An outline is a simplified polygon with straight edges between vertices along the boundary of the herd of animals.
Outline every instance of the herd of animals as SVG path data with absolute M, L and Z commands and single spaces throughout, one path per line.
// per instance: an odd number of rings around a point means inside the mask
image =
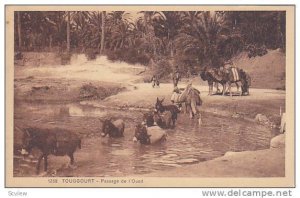
M 156 101 L 154 110 L 143 114 L 142 121 L 135 126 L 133 141 L 142 144 L 152 144 L 165 141 L 167 136 L 165 129 L 174 128 L 176 123 L 178 113 L 180 113 L 183 105 L 185 106 L 185 110 L 188 111 L 191 118 L 197 117 L 200 125 L 201 123 L 201 116 L 199 108 L 202 104 L 202 101 L 200 97 L 200 91 L 194 88 L 190 82 L 186 88 L 181 91 L 177 87 L 180 77 L 177 71 L 173 74 L 174 94 L 177 94 L 176 101 L 172 100 L 173 104 L 165 105 L 163 103 L 164 99 L 157 98 Z M 56 128 L 52 129 L 30 128 L 23 129 L 22 149 L 21 154 L 25 156 L 29 155 L 32 149 L 35 147 L 41 151 L 41 155 L 39 156 L 36 168 L 36 173 L 39 174 L 41 161 L 44 159 L 44 171 L 47 171 L 48 164 L 47 159 L 49 155 L 62 156 L 68 155 L 72 166 L 74 163 L 74 153 L 77 148 L 81 149 L 81 140 L 78 135 L 68 130 Z M 242 89 L 241 95 L 245 94 L 249 94 L 250 78 L 248 74 L 242 70 L 237 68 L 221 69 L 210 69 L 204 68 L 200 74 L 201 78 L 205 81 L 208 81 L 209 89 L 209 95 L 212 95 L 213 83 L 220 83 L 223 87 L 222 94 L 225 94 L 227 85 L 231 96 L 231 84 L 234 83 L 238 85 L 240 82 Z M 125 123 L 121 118 L 114 121 L 111 119 L 105 119 L 102 123 L 102 137 L 108 136 L 111 138 L 117 138 L 124 137 Z M 152 86 L 159 86 L 159 80 L 155 75 L 152 79 Z

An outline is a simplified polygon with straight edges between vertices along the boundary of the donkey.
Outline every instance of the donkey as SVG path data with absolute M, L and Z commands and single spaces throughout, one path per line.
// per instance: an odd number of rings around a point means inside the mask
M 143 119 L 142 117 L 143 121 L 143 124 L 146 124 L 147 127 L 150 127 L 154 125 L 154 116 L 153 112 L 148 112 L 143 114 Z
M 146 127 L 146 126 L 142 124 L 138 124 L 135 128 L 135 133 L 133 139 L 134 143 L 135 142 L 139 141 L 141 144 L 147 144 L 145 145 L 160 143 L 166 141 L 167 133 L 162 129 L 158 126 Z
M 173 105 L 164 105 L 162 104 L 164 100 L 164 97 L 161 101 L 157 96 L 157 100 L 155 106 L 155 111 L 161 113 L 162 113 L 166 111 L 170 111 L 172 115 L 172 118 L 173 126 L 175 126 L 175 123 L 177 119 L 177 114 L 180 113 L 180 112 L 177 106 L 172 104 Z
M 173 127 L 172 124 L 172 115 L 170 111 L 166 111 L 162 113 L 156 112 L 148 112 L 143 114 L 143 117 L 142 124 L 148 126 L 146 127 L 158 126 L 162 128 L 169 128 Z
M 70 162 L 72 166 L 74 163 L 74 155 L 73 155 L 77 148 L 81 149 L 81 139 L 74 133 L 70 131 L 56 128 L 52 129 L 29 128 L 25 128 L 24 131 L 22 141 L 22 155 L 28 155 L 34 147 L 38 148 L 43 153 L 38 157 L 38 162 L 36 168 L 36 173 L 39 174 L 41 160 L 44 158 L 44 171 L 47 171 L 48 164 L 47 159 L 48 155 L 52 154 L 56 156 L 61 156 L 68 155 L 70 158 Z
M 158 124 L 156 125 L 162 128 L 165 129 L 166 129 L 174 127 L 174 124 L 172 120 L 172 113 L 170 111 L 166 111 L 162 113 L 156 112 L 155 111 L 153 115 L 154 123 Z
M 148 135 L 146 126 L 142 124 L 137 124 L 135 128 L 135 132 L 133 140 L 134 142 L 138 141 L 142 144 L 150 144 L 150 135 Z
M 104 137 L 107 135 L 109 135 L 109 137 L 117 138 L 119 137 L 123 137 L 124 135 L 124 133 L 125 125 L 123 120 L 119 119 L 113 122 L 112 123 L 111 119 L 106 119 L 103 121 L 102 130 L 101 136 Z

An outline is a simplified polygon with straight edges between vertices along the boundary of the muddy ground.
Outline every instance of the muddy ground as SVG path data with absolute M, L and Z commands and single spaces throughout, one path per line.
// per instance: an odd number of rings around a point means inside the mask
M 200 128 L 195 120 L 190 120 L 186 114 L 180 114 L 176 129 L 168 131 L 169 135 L 168 141 L 163 145 L 145 147 L 131 143 L 135 123 L 140 122 L 142 113 L 153 109 L 157 97 L 164 98 L 166 104 L 170 103 L 173 85 L 169 83 L 162 83 L 159 88 L 154 88 L 148 83 L 138 83 L 144 78 L 143 73 L 145 67 L 137 65 L 128 65 L 124 63 L 111 63 L 102 57 L 95 61 L 89 62 L 82 62 L 68 66 L 23 66 L 15 65 L 14 93 L 15 93 L 14 118 L 15 129 L 14 134 L 14 176 L 33 176 L 38 151 L 34 151 L 32 159 L 23 159 L 20 155 L 21 137 L 22 133 L 19 129 L 29 126 L 35 126 L 43 128 L 66 128 L 80 135 L 83 141 L 83 149 L 74 153 L 77 160 L 77 168 L 68 168 L 68 157 L 50 157 L 49 171 L 43 175 L 51 176 L 121 176 L 145 174 L 151 176 L 172 176 L 180 170 L 183 176 L 284 176 L 284 151 L 268 150 L 270 139 L 279 133 L 280 118 L 279 111 L 285 112 L 285 91 L 269 89 L 250 89 L 250 96 L 208 96 L 206 82 L 201 81 L 199 77 L 192 78 L 193 85 L 200 90 L 203 102 L 202 111 L 204 123 Z M 125 138 L 120 140 L 112 140 L 100 137 L 101 128 L 102 124 L 100 120 L 108 117 L 124 119 L 127 124 L 125 132 Z M 248 151 L 255 152 L 236 157 L 231 164 L 218 159 L 228 151 Z M 260 123 L 255 120 L 257 114 L 265 114 L 268 119 Z M 130 166 L 122 166 L 121 161 L 131 159 Z M 188 79 L 183 79 L 178 86 L 185 87 Z M 209 170 L 203 168 L 206 163 L 210 163 Z M 245 169 L 249 162 L 255 165 Z M 231 174 L 236 169 L 241 169 L 235 174 Z M 262 166 L 269 171 L 261 170 Z M 277 167 L 273 166 L 276 159 Z M 256 150 L 265 150 L 256 153 Z M 268 154 L 268 158 L 263 157 Z

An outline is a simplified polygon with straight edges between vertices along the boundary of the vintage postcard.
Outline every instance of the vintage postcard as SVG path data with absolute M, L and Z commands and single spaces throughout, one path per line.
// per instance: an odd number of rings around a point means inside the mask
M 103 6 L 65 6 L 5 5 L 6 57 L 5 65 L 6 77 L 6 130 L 5 135 L 6 147 L 5 177 L 6 187 L 295 187 L 294 101 L 295 41 L 295 9 L 294 5 L 260 6 L 224 5 L 212 6 L 131 6 L 127 5 Z

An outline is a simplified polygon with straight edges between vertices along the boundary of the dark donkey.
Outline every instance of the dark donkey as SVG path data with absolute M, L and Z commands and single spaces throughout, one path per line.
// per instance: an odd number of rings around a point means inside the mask
M 34 147 L 38 148 L 43 153 L 39 157 L 36 169 L 36 173 L 39 174 L 41 160 L 44 158 L 44 171 L 47 171 L 48 162 L 47 161 L 48 155 L 52 154 L 56 156 L 61 156 L 68 155 L 70 158 L 70 162 L 72 166 L 74 163 L 74 155 L 73 155 L 77 148 L 81 149 L 81 141 L 79 137 L 74 133 L 70 131 L 56 128 L 52 129 L 29 128 L 25 128 L 24 131 L 22 142 L 23 140 L 22 153 L 23 155 L 29 154 Z
M 104 136 L 109 135 L 109 137 L 117 138 L 118 137 L 122 137 L 124 136 L 123 132 L 124 134 L 125 125 L 123 120 L 119 119 L 113 122 L 112 123 L 111 119 L 106 119 L 103 121 L 102 130 L 102 134 L 101 132 L 102 137 L 106 137 Z
M 135 132 L 134 136 L 133 141 L 140 141 L 141 144 L 148 144 L 152 143 L 150 141 L 150 135 L 148 135 L 146 126 L 143 124 L 139 124 L 135 126 Z
M 154 118 L 154 112 L 146 112 L 148 113 L 144 113 L 142 119 L 142 124 L 146 125 L 148 127 L 154 126 L 154 121 L 155 123 Z
M 170 111 L 172 115 L 173 128 L 175 125 L 175 123 L 177 119 L 177 114 L 180 113 L 180 112 L 177 106 L 175 105 L 164 105 L 162 104 L 164 100 L 164 98 L 161 100 L 160 101 L 158 97 L 155 105 L 155 110 L 160 113 L 162 113 L 166 111 Z
M 134 142 L 139 142 L 142 144 L 152 144 L 161 143 L 165 141 L 166 141 L 166 139 L 167 133 L 162 129 L 158 126 L 147 127 L 143 124 L 139 123 L 141 124 L 136 125 L 135 129 L 135 133 L 133 139 Z
M 156 111 L 157 112 L 148 112 L 143 114 L 143 117 L 142 124 L 147 126 L 148 127 L 156 126 L 156 125 L 160 127 L 165 129 L 167 128 L 171 128 L 172 126 L 172 113 L 169 111 L 165 111 L 164 113 L 160 113 Z
M 175 125 L 172 125 L 172 113 L 170 111 L 166 111 L 162 113 L 156 112 L 154 112 L 153 117 L 154 121 L 157 125 L 158 126 L 164 129 L 166 129 L 170 128 Z

